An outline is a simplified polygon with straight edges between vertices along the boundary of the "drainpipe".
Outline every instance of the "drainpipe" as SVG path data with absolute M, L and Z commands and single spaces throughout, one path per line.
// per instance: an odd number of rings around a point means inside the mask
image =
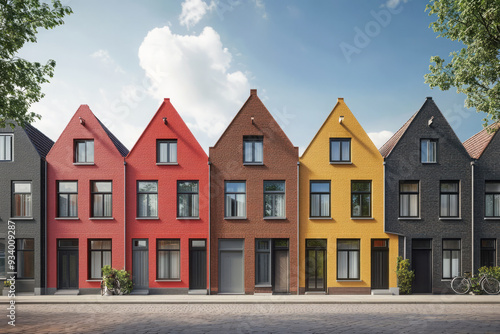
M 44 193 L 45 191 L 44 198 L 44 204 L 45 208 L 44 221 L 44 233 L 45 237 L 44 250 L 45 257 L 44 258 L 44 266 L 45 286 L 43 294 L 47 294 L 48 288 L 48 273 L 47 275 L 48 270 L 47 266 L 48 246 L 48 231 L 47 233 L 48 225 L 48 221 L 47 223 L 48 218 L 47 207 L 48 209 L 47 200 L 48 196 L 47 191 L 48 187 L 47 180 L 48 179 L 47 174 L 47 169 L 48 165 L 46 159 L 44 162 L 45 167 L 44 174 Z
M 127 226 L 126 211 L 127 206 L 126 195 L 127 192 L 126 189 L 127 184 L 126 179 L 126 166 L 127 164 L 124 157 L 124 163 L 123 161 L 124 167 L 124 257 L 123 255 L 124 263 L 124 270 L 126 270 L 126 247 L 127 243 L 126 234 L 126 224 Z
M 209 178 L 208 183 L 208 217 L 209 215 L 208 222 L 208 238 L 207 243 L 208 265 L 209 271 L 208 274 L 208 280 L 209 284 L 208 289 L 208 295 L 212 294 L 211 293 L 211 252 L 212 254 L 211 247 L 211 164 L 209 160 L 208 163 L 208 171 L 209 169 L 208 178 Z
M 297 295 L 299 295 L 300 287 L 300 214 L 300 181 L 300 162 L 297 162 L 297 216 Z
M 404 248 L 403 253 L 403 259 L 407 259 L 406 252 L 406 236 L 399 233 L 391 232 L 387 231 L 386 228 L 386 181 L 385 183 L 386 177 L 386 162 L 384 157 L 383 166 L 383 214 L 384 218 L 383 219 L 383 229 L 384 233 L 393 234 L 399 236 L 397 237 L 402 236 L 404 239 L 403 244 Z M 399 242 L 399 237 L 398 239 L 398 244 Z M 398 252 L 398 257 L 399 255 L 399 250 Z
M 471 212 L 472 216 L 471 225 L 471 256 L 472 254 L 471 260 L 471 264 L 472 268 L 471 272 L 474 273 L 474 239 L 475 235 L 474 234 L 475 226 L 474 205 L 474 174 L 475 168 L 474 170 L 475 165 L 475 161 L 471 161 L 471 180 L 472 186 L 471 193 Z

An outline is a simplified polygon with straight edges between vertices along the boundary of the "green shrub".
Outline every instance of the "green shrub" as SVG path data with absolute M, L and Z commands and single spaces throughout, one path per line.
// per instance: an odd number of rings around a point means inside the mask
M 5 280 L 4 283 L 4 287 L 10 287 L 11 285 L 11 281 L 7 280 Z
M 409 269 L 410 263 L 408 259 L 403 259 L 400 255 L 397 259 L 397 270 L 396 270 L 398 286 L 400 289 L 400 294 L 411 294 L 412 287 L 412 283 L 415 276 L 414 271 Z
M 117 294 L 128 294 L 132 291 L 133 287 L 133 283 L 130 277 L 130 273 L 124 270 L 117 270 L 108 265 L 102 268 L 104 282 L 108 290 L 114 291 Z

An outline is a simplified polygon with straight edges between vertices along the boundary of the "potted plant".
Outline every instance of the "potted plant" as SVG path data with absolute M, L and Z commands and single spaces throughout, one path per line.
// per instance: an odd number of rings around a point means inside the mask
M 11 282 L 7 280 L 5 280 L 4 283 L 4 288 L 2 292 L 3 297 L 4 296 L 8 296 L 8 294 L 10 290 Z
M 128 294 L 132 291 L 133 285 L 132 281 L 130 277 L 130 273 L 124 270 L 117 270 L 112 268 L 111 266 L 107 265 L 102 268 L 103 275 L 103 279 L 104 295 L 108 296 L 113 294 L 118 295 Z

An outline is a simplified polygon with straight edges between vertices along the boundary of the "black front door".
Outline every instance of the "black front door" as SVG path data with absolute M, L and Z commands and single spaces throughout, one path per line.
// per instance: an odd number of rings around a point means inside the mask
M 58 257 L 58 289 L 78 289 L 78 239 L 62 239 L 58 241 L 58 249 L 57 253 Z
M 385 239 L 372 239 L 371 266 L 371 289 L 389 289 L 389 251 L 388 244 L 389 240 Z
M 326 291 L 326 239 L 307 239 L 306 242 L 306 291 Z
M 189 288 L 193 290 L 194 289 L 207 289 L 207 261 L 206 244 L 206 240 L 202 240 L 190 240 L 189 268 Z
M 412 269 L 414 270 L 415 276 L 412 288 L 413 293 L 432 293 L 432 239 L 412 239 Z

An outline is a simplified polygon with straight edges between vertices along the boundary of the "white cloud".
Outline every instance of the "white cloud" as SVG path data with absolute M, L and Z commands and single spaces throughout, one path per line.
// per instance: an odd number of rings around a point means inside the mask
M 148 92 L 160 101 L 166 97 L 170 97 L 173 104 L 191 129 L 197 136 L 203 147 L 207 147 L 213 139 L 219 136 L 248 97 L 250 88 L 247 76 L 240 71 L 231 71 L 230 67 L 232 59 L 231 53 L 224 47 L 217 32 L 212 27 L 205 27 L 201 35 L 181 35 L 173 34 L 169 27 L 151 29 L 139 49 L 140 66 L 145 70 L 146 76 L 153 82 Z
M 267 19 L 267 13 L 265 9 L 265 5 L 263 0 L 255 0 L 255 6 L 256 6 L 258 10 L 260 10 L 262 14 L 262 18 Z
M 386 7 L 393 8 L 397 7 L 400 3 L 405 3 L 409 0 L 387 0 L 386 4 L 385 5 Z
M 369 132 L 368 135 L 375 145 L 378 148 L 382 147 L 393 135 L 394 133 L 390 131 L 384 130 L 383 131 L 377 132 Z
M 182 4 L 182 12 L 179 18 L 180 24 L 187 27 L 188 29 L 193 26 L 197 24 L 205 15 L 208 11 L 212 11 L 216 5 L 213 0 L 209 5 L 205 2 L 201 0 L 185 0 Z
M 108 51 L 100 49 L 91 54 L 90 57 L 98 60 L 104 64 L 111 67 L 115 72 L 120 73 L 125 73 L 125 72 L 121 67 L 117 65 L 113 58 L 110 56 Z

